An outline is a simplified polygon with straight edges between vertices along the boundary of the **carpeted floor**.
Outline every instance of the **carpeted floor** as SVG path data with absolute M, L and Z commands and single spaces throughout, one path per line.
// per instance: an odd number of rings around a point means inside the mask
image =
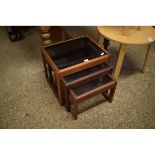
M 80 114 L 79 114 L 77 122 L 73 119 L 70 113 L 66 112 L 65 108 L 60 106 L 51 89 L 45 79 L 43 66 L 39 48 L 40 44 L 40 39 L 39 34 L 35 29 L 31 29 L 27 34 L 27 36 L 24 40 L 13 43 L 9 41 L 7 34 L 4 27 L 0 27 L 0 101 L 0 128 L 155 128 L 155 50 L 155 42 L 152 46 L 149 62 L 147 66 L 145 74 L 140 73 L 140 69 L 142 68 L 146 46 L 129 46 L 127 50 L 123 67 L 116 91 L 114 99 L 112 103 L 105 102 L 103 97 L 99 95 L 90 99 L 83 103 L 81 109 L 87 108 L 87 104 L 94 104 L 103 103 Z M 115 65 L 118 53 L 118 44 L 111 43 L 110 49 L 112 56 L 112 64 Z M 81 33 L 77 27 L 73 28 L 67 28 L 68 32 L 75 36 Z

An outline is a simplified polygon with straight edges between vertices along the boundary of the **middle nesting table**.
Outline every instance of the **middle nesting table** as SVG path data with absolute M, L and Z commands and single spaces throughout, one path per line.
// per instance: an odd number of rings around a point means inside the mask
M 54 91 L 58 94 L 58 98 L 61 105 L 63 105 L 64 104 L 63 99 L 61 83 L 62 79 L 67 76 L 78 72 L 104 63 L 109 61 L 111 56 L 108 52 L 99 45 L 97 43 L 87 36 L 84 36 L 72 39 L 71 39 L 57 43 L 51 44 L 47 46 L 42 46 L 41 51 L 43 59 L 45 72 L 46 77 L 50 84 L 54 82 L 56 91 Z

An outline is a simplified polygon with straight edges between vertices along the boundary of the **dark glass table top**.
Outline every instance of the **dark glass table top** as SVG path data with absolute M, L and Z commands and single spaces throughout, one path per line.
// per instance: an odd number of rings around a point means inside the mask
M 113 80 L 110 76 L 106 75 L 107 76 L 102 77 L 88 83 L 83 85 L 76 88 L 74 88 L 72 89 L 74 93 L 78 96 L 79 95 L 81 95 L 94 89 L 101 86 L 113 81 Z
M 47 47 L 46 50 L 47 52 L 50 57 L 58 68 L 59 69 L 63 69 L 67 67 L 81 63 L 85 61 L 87 61 L 107 54 L 102 50 L 104 49 L 100 48 L 94 43 L 86 37 L 80 37 L 82 38 L 74 39 L 69 41 L 54 45 L 55 46 Z
M 96 72 L 103 70 L 110 67 L 107 63 L 104 63 L 99 65 L 86 69 L 81 71 L 67 76 L 63 78 L 67 83 L 70 82 L 71 82 L 78 79 L 87 75 L 89 75 Z

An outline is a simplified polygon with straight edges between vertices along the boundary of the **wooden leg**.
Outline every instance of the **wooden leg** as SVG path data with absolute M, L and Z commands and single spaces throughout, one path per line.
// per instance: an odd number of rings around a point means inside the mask
M 97 41 L 99 44 L 100 40 L 101 34 L 98 32 Z
M 115 87 L 111 89 L 108 97 L 108 101 L 111 103 L 113 99 L 115 93 L 116 87 Z
M 40 33 L 41 41 L 41 42 L 43 46 L 46 45 L 51 44 L 52 43 L 51 39 L 50 28 L 52 27 L 48 26 L 38 26 L 38 29 Z
M 142 70 L 142 73 L 144 73 L 146 68 L 146 64 L 147 64 L 150 52 L 151 46 L 151 44 L 149 44 L 147 48 L 147 49 L 144 62 Z
M 108 46 L 110 45 L 110 41 L 108 39 L 104 38 L 104 40 L 103 45 L 106 50 L 108 50 Z
M 66 89 L 64 84 L 65 96 L 65 106 L 67 111 L 69 112 L 70 110 L 70 106 L 69 93 L 67 87 Z
M 78 106 L 76 102 L 71 95 L 69 95 L 70 105 L 70 110 L 72 114 L 72 116 L 73 116 L 75 120 L 77 120 L 78 110 Z
M 48 77 L 49 75 L 48 79 L 49 77 L 49 82 L 52 83 L 53 83 L 53 81 L 52 70 L 49 64 L 47 64 L 48 66 Z
M 41 54 L 42 56 L 44 68 L 45 74 L 46 79 L 48 79 L 47 69 L 45 59 L 43 55 L 44 54 Z
M 78 116 L 77 111 L 77 103 L 74 101 L 73 101 L 72 114 L 75 120 L 77 120 L 77 114 Z
M 126 48 L 126 46 L 124 45 L 120 45 L 119 58 L 118 56 L 117 64 L 115 70 L 114 77 L 117 81 L 118 80 L 120 73 L 122 65 L 124 59 Z
M 61 106 L 63 106 L 62 94 L 61 85 L 61 78 L 60 80 L 57 76 L 56 80 L 57 78 L 57 83 L 58 97 L 59 101 Z

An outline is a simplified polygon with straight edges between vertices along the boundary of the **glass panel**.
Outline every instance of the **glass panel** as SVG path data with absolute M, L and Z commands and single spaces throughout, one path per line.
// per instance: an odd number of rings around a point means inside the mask
M 66 82 L 70 82 L 85 76 L 96 72 L 104 69 L 109 67 L 109 65 L 105 63 L 104 64 L 98 65 L 94 67 L 90 68 L 84 70 L 73 74 L 68 76 L 64 77 L 64 79 Z
M 60 70 L 61 69 L 77 64 L 82 62 L 87 59 L 89 60 L 98 57 L 100 57 L 103 51 L 102 49 L 101 49 L 92 42 L 87 38 L 83 37 L 84 38 L 74 39 L 74 40 L 62 43 L 46 48 L 46 50 L 49 55 L 54 62 L 57 66 Z M 104 54 L 106 54 L 105 52 Z
M 111 79 L 108 75 L 103 77 L 88 83 L 82 86 L 72 89 L 77 96 L 80 95 L 85 94 L 83 93 L 89 92 L 89 91 L 101 86 L 106 84 L 114 80 Z

